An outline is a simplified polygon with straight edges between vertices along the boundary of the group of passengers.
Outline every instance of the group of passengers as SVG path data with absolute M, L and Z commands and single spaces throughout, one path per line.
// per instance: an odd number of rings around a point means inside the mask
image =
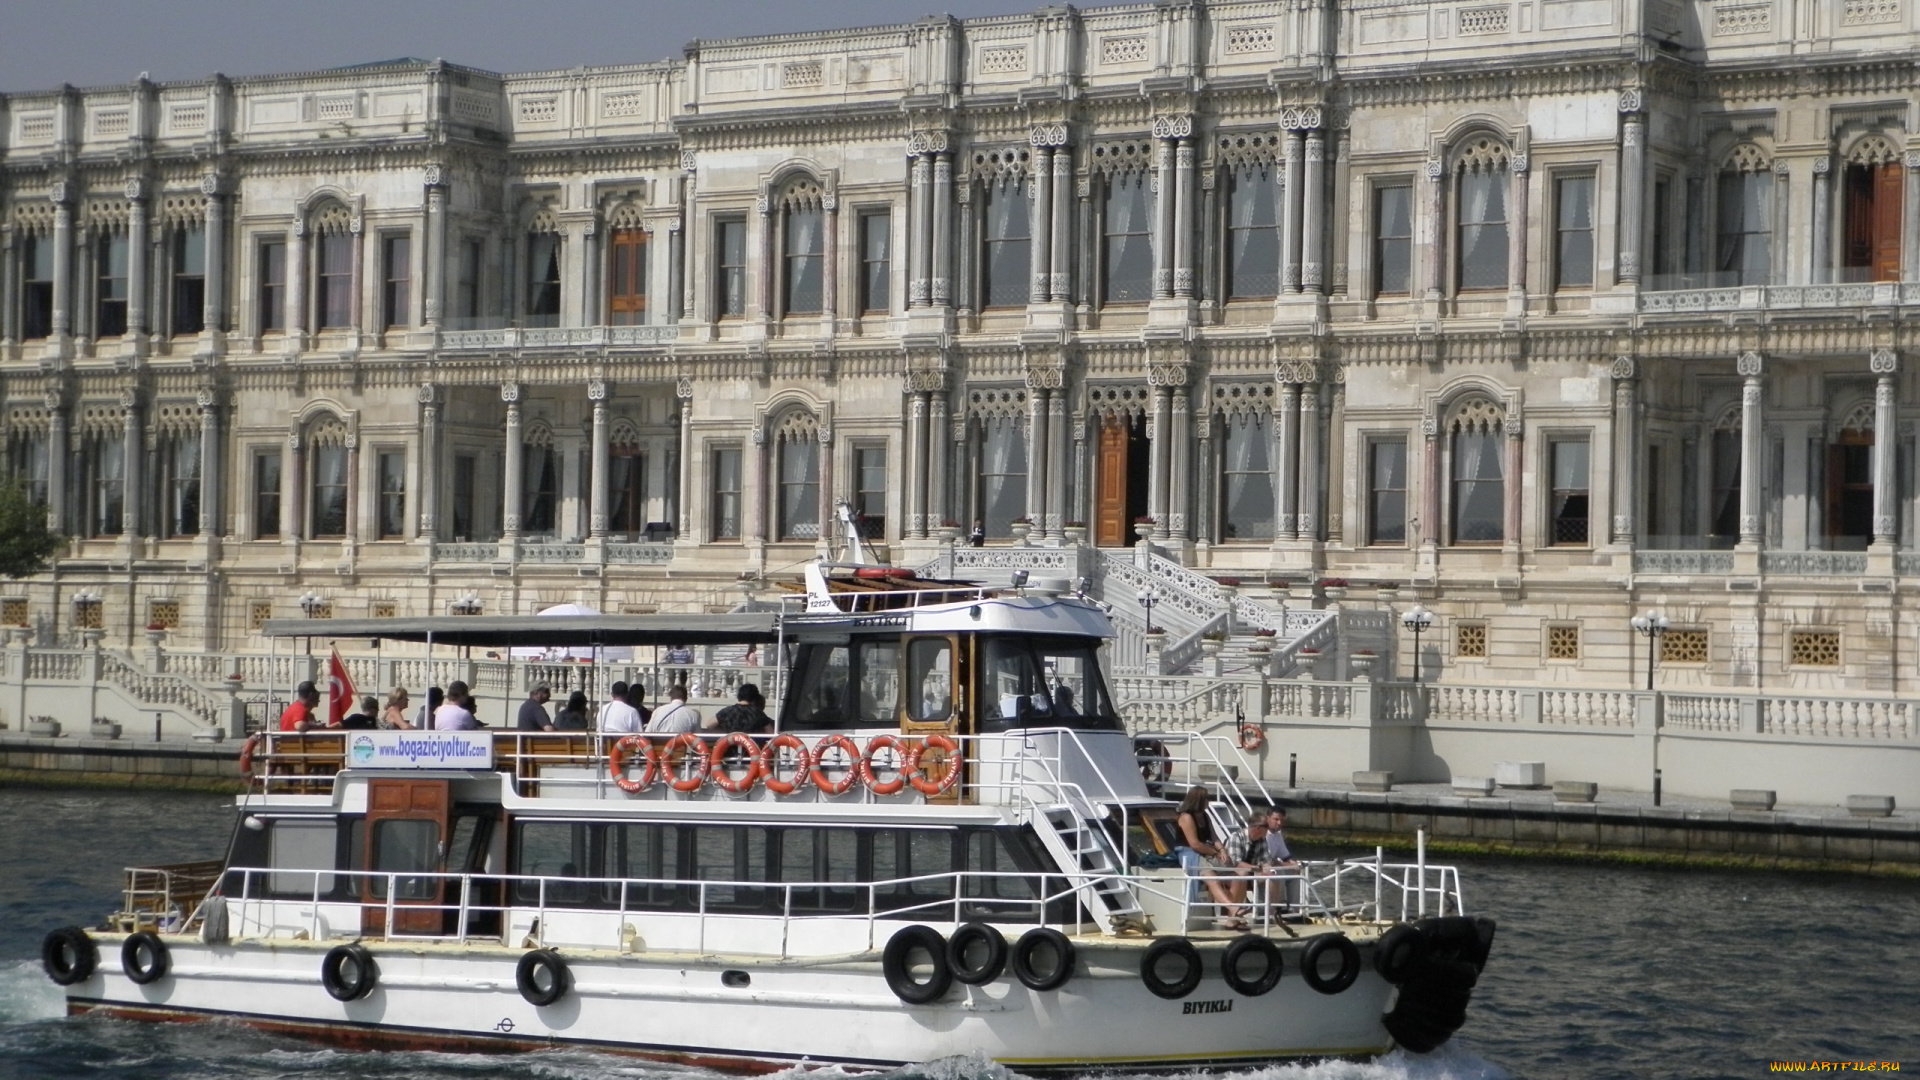
M 585 691 L 573 691 L 560 711 L 550 714 L 551 687 L 537 685 L 519 708 L 514 729 L 529 732 L 677 733 L 698 731 L 761 734 L 773 731 L 773 722 L 765 710 L 765 698 L 754 683 L 741 684 L 734 704 L 718 710 L 705 721 L 698 710 L 687 703 L 687 687 L 678 683 L 669 688 L 666 701 L 652 710 L 644 705 L 645 685 L 620 681 L 609 687 L 609 699 L 594 713 Z M 477 719 L 478 703 L 467 683 L 457 680 L 444 687 L 430 687 L 426 702 L 417 710 L 410 710 L 410 693 L 402 686 L 391 691 L 383 708 L 374 695 L 361 696 L 358 710 L 335 723 L 323 720 L 318 712 L 320 693 L 312 680 L 299 683 L 293 700 L 283 712 L 277 728 L 283 732 L 303 732 L 330 729 L 392 729 L 473 730 L 489 727 Z
M 1193 786 L 1181 800 L 1177 812 L 1178 843 L 1173 848 L 1182 868 L 1210 893 L 1219 916 L 1215 922 L 1223 929 L 1245 930 L 1256 909 L 1248 898 L 1255 893 L 1255 876 L 1296 872 L 1299 866 L 1283 836 L 1287 813 L 1284 807 L 1253 808 L 1245 819 L 1244 832 L 1225 840 L 1217 837 L 1208 809 L 1213 797 L 1207 786 Z M 1264 902 L 1271 906 L 1285 906 L 1297 902 L 1297 879 L 1263 883 L 1270 891 Z

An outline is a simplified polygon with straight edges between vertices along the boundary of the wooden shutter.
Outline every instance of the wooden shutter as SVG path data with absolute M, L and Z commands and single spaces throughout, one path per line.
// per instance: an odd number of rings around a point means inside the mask
M 644 323 L 646 310 L 646 262 L 647 234 L 641 229 L 619 229 L 611 233 L 610 258 L 607 278 L 609 322 L 614 325 L 634 325 Z
M 1901 279 L 1901 250 L 1902 204 L 1904 200 L 1904 170 L 1898 162 L 1873 166 L 1873 185 L 1872 254 L 1873 281 L 1897 281 Z

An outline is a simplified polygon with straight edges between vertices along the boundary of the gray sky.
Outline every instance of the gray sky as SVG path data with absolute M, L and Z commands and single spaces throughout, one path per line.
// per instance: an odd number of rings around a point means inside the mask
M 842 0 L 813 4 L 762 0 L 234 0 L 0 0 L 0 92 L 122 84 L 144 72 L 157 81 L 309 70 L 408 56 L 442 59 L 501 72 L 550 70 L 579 66 L 653 61 L 678 55 L 689 40 L 897 23 L 942 10 L 963 17 L 1033 11 L 1043 0 Z

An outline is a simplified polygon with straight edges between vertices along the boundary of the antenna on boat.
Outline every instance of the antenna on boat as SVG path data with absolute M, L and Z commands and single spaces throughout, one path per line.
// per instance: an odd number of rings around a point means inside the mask
M 861 536 L 856 517 L 850 504 L 844 500 L 837 501 L 836 513 L 842 524 L 845 543 L 844 563 L 851 565 L 873 565 L 873 557 L 868 551 Z

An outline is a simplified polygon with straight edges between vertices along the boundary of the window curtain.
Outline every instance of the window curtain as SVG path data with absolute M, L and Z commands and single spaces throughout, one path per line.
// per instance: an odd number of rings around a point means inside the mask
M 1507 285 L 1508 254 L 1505 174 L 1499 172 L 1468 171 L 1461 174 L 1460 243 L 1460 289 L 1502 288 Z
M 822 215 L 820 211 L 792 209 L 786 212 L 786 249 L 787 275 L 786 314 L 818 314 L 822 307 Z
M 317 537 L 337 537 L 346 535 L 347 511 L 346 501 L 347 463 L 347 451 L 343 445 L 315 446 L 313 454 L 313 517 L 312 536 Z
M 546 534 L 554 532 L 556 527 L 557 457 L 551 446 L 526 446 L 525 454 L 523 506 L 524 510 L 523 532 L 533 534 Z
M 95 438 L 93 442 L 93 471 L 95 478 L 94 524 L 93 535 L 98 536 L 118 535 L 123 529 L 124 436 L 117 434 Z
M 1769 173 L 1730 172 L 1721 174 L 1719 186 L 1719 204 L 1715 267 L 1726 284 L 1766 284 L 1770 279 L 1771 199 L 1773 180 Z
M 985 194 L 985 306 L 1025 306 L 1030 294 L 1030 242 L 1029 203 L 1026 182 L 1022 179 L 988 184 Z
M 340 328 L 350 326 L 352 317 L 353 243 L 350 234 L 326 234 L 321 238 L 319 284 L 321 293 L 318 306 L 321 319 L 320 328 Z
M 1720 430 L 1713 433 L 1712 446 L 1713 498 L 1711 532 L 1714 547 L 1731 547 L 1739 537 L 1739 507 L 1741 480 L 1740 432 L 1736 430 Z
M 1279 283 L 1278 209 L 1280 186 L 1270 166 L 1237 169 L 1233 174 L 1229 219 L 1229 296 L 1233 298 L 1268 297 L 1277 295 Z
M 45 505 L 48 497 L 48 441 L 45 435 L 36 434 L 16 441 L 13 450 L 13 465 L 16 477 L 22 484 L 33 502 L 39 505 Z
M 607 527 L 614 533 L 637 533 L 641 527 L 641 512 L 638 504 L 640 486 L 637 482 L 642 458 L 634 454 L 613 454 L 609 460 L 609 493 L 611 500 L 611 510 Z
M 1151 300 L 1153 261 L 1149 228 L 1149 213 L 1145 171 L 1116 172 L 1108 178 L 1105 195 L 1106 237 L 1107 246 L 1103 298 L 1105 302 L 1133 302 Z
M 190 535 L 199 531 L 201 491 L 200 475 L 201 445 L 199 433 L 192 433 L 178 436 L 168 441 L 168 474 L 171 479 L 170 502 L 168 516 L 169 534 L 176 536 Z
M 819 516 L 819 445 L 811 436 L 803 436 L 782 442 L 780 458 L 782 539 L 811 540 L 821 536 Z
M 1222 540 L 1272 540 L 1275 529 L 1275 497 L 1270 458 L 1271 439 L 1269 417 L 1265 413 L 1224 418 L 1225 429 Z
M 983 421 L 983 454 L 981 470 L 982 516 L 987 535 L 998 538 L 1010 537 L 1012 520 L 1026 515 L 1028 465 L 1025 432 L 1017 417 L 990 417 Z
M 1455 478 L 1454 543 L 1498 542 L 1504 539 L 1504 488 L 1499 433 L 1490 427 L 1463 427 L 1456 430 L 1454 436 L 1454 472 Z

